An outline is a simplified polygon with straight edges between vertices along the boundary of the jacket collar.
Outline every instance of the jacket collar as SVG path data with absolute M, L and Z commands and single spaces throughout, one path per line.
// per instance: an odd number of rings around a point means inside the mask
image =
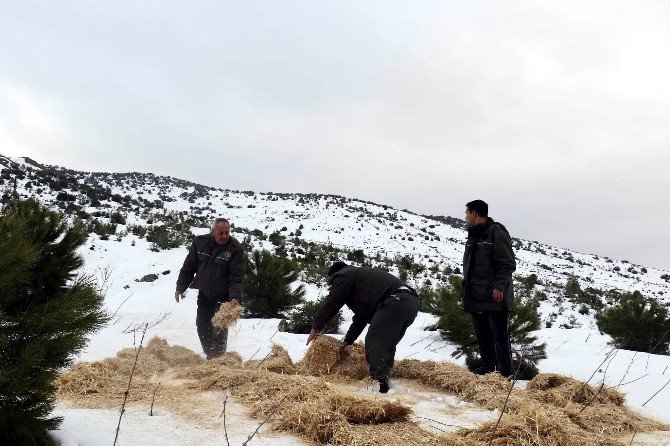
M 477 238 L 481 236 L 495 221 L 489 216 L 485 222 L 475 226 L 468 228 L 468 236 L 472 238 Z

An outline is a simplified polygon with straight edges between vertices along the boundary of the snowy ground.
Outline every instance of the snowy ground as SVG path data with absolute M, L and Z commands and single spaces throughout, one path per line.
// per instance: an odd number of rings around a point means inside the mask
M 196 294 L 190 290 L 185 301 L 174 302 L 174 284 L 185 253 L 183 249 L 155 253 L 148 250 L 145 242 L 137 239 L 135 247 L 128 237 L 120 242 L 91 240 L 84 249 L 87 271 L 105 285 L 107 309 L 116 315 L 107 327 L 95 335 L 79 359 L 89 361 L 114 356 L 120 349 L 135 345 L 140 340 L 132 334 L 123 333 L 130 327 L 163 319 L 161 323 L 148 331 L 146 340 L 154 336 L 165 337 L 169 343 L 182 345 L 197 352 L 201 352 L 195 328 Z M 540 338 L 547 342 L 548 359 L 541 362 L 540 371 L 564 374 L 593 383 L 604 381 L 611 386 L 621 385 L 621 389 L 628 394 L 629 404 L 645 413 L 670 423 L 670 385 L 643 407 L 644 403 L 670 379 L 670 357 L 622 351 L 612 353 L 606 336 L 600 335 L 586 316 L 582 316 L 581 327 L 569 330 L 557 328 L 540 330 Z M 221 428 L 206 428 L 190 424 L 158 409 L 158 415 L 149 418 L 147 411 L 133 407 L 123 419 L 119 445 L 158 444 L 165 446 L 188 444 L 222 444 L 223 433 Z M 306 351 L 306 336 L 277 332 L 277 319 L 241 320 L 229 333 L 229 349 L 238 352 L 244 360 L 265 357 L 273 342 L 284 346 L 295 361 L 301 359 Z M 450 397 L 400 385 L 389 393 L 414 407 L 415 413 L 448 425 L 469 427 L 496 415 Z M 112 442 L 118 419 L 118 411 L 73 409 L 61 402 L 57 411 L 65 420 L 59 431 L 54 432 L 55 437 L 65 445 L 103 445 Z M 423 328 L 436 322 L 435 316 L 421 313 L 398 347 L 396 359 L 450 360 L 454 347 L 443 342 L 437 333 L 425 332 Z M 245 416 L 243 407 L 233 405 L 230 412 L 231 444 L 241 444 L 259 423 Z M 264 430 L 250 444 L 262 445 L 267 444 L 297 445 L 306 443 L 297 438 Z M 149 273 L 158 273 L 159 279 L 151 283 L 134 281 Z M 326 291 L 310 285 L 307 298 L 316 299 Z M 375 392 L 373 388 L 359 388 L 359 392 Z M 212 418 L 220 415 L 212 410 Z

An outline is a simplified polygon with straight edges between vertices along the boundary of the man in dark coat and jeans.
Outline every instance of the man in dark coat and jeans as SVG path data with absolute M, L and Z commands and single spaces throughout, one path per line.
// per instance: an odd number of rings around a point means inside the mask
M 407 286 L 399 279 L 384 270 L 375 268 L 349 266 L 342 262 L 335 262 L 328 271 L 330 283 L 330 292 L 315 315 L 311 331 L 307 340 L 307 345 L 314 339 L 332 317 L 346 304 L 354 313 L 352 323 L 341 344 L 341 350 L 354 343 L 369 322 L 370 326 L 365 339 L 366 358 L 371 377 L 380 382 L 380 392 L 385 393 L 389 391 L 388 380 L 389 373 L 393 366 L 396 347 L 416 317 L 419 307 L 417 292 Z
M 466 204 L 465 216 L 468 228 L 468 236 L 463 259 L 463 290 L 462 303 L 465 310 L 471 315 L 483 365 L 482 373 L 489 373 L 496 370 L 506 377 L 512 376 L 511 349 L 509 339 L 509 312 L 513 310 L 514 300 L 512 274 L 516 268 L 516 264 L 509 233 L 502 224 L 494 222 L 488 215 L 488 204 L 481 200 L 474 200 Z
M 212 318 L 222 303 L 230 301 L 234 306 L 238 305 L 242 295 L 244 275 L 244 256 L 241 244 L 234 238 L 230 236 L 230 225 L 227 219 L 217 217 L 209 234 L 195 237 L 180 272 L 176 285 L 175 298 L 177 302 L 184 298 L 184 292 L 188 287 L 198 289 L 196 325 L 202 348 L 208 360 L 225 354 L 227 346 L 228 329 L 215 328 L 212 323 Z

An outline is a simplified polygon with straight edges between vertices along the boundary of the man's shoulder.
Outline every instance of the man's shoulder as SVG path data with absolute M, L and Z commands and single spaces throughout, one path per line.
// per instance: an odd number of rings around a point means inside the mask
M 242 251 L 243 247 L 241 243 L 235 238 L 231 236 L 229 240 L 229 250 L 232 251 Z

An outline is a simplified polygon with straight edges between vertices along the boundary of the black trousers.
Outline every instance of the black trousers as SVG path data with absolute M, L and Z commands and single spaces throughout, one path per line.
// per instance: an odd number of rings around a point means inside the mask
M 217 300 L 211 299 L 199 293 L 197 300 L 197 306 L 196 325 L 198 334 L 202 348 L 208 360 L 222 355 L 226 352 L 227 346 L 228 329 L 219 328 L 215 328 L 212 323 L 212 318 L 222 304 L 230 299 L 221 299 Z
M 511 359 L 511 353 L 509 341 L 508 320 L 509 314 L 506 310 L 496 312 L 487 312 L 471 313 L 475 334 L 483 363 L 483 373 L 488 373 L 498 370 L 503 376 L 508 377 L 513 375 Z
M 375 313 L 370 323 L 365 340 L 365 350 L 371 378 L 379 380 L 387 377 L 393 365 L 397 345 L 403 337 L 407 329 L 413 322 L 418 312 L 419 306 L 418 296 L 408 293 L 398 293 L 391 296 L 381 303 Z

